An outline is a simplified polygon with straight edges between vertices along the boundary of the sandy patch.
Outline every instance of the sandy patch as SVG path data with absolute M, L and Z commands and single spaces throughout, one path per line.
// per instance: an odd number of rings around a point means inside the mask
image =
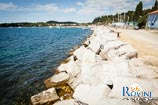
M 153 66 L 157 66 L 158 68 L 158 48 L 154 48 L 152 44 L 146 41 L 138 39 L 135 37 L 136 38 L 129 36 L 131 35 L 127 35 L 127 33 L 126 33 L 122 31 L 121 30 L 120 39 L 121 40 L 125 42 L 127 42 L 133 46 L 138 52 L 138 57 L 140 57 L 144 59 L 146 64 L 152 65 Z

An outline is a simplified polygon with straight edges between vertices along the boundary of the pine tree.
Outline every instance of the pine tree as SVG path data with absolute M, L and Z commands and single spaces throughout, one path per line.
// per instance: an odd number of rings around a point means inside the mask
M 152 10 L 158 10 L 158 0 L 155 0 L 155 3 L 153 7 L 152 6 Z
M 134 15 L 134 20 L 136 23 L 143 14 L 143 4 L 141 0 L 136 7 Z

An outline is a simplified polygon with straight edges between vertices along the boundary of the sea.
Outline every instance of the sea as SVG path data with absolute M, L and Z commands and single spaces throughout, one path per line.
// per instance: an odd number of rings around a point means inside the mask
M 93 32 L 88 28 L 66 28 L 62 27 L 58 28 L 40 27 L 27 27 L 17 28 L 19 27 L 14 28 L 10 27 L 11 28 L 0 28 L 0 105 L 29 105 L 30 103 L 30 98 L 31 96 L 40 92 L 46 89 L 44 84 L 44 80 L 53 75 L 57 66 L 59 66 L 60 62 L 68 57 L 69 50 L 81 44 L 83 40 L 84 40 Z

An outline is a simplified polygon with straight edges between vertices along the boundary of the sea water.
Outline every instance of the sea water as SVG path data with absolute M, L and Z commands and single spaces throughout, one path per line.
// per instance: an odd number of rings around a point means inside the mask
M 21 28 L 0 28 L 0 105 L 28 105 L 30 100 L 30 96 L 40 92 L 41 91 L 45 89 L 43 82 L 45 79 L 52 75 L 55 69 L 63 59 L 65 59 L 68 55 L 69 50 L 75 46 L 81 44 L 81 43 L 86 37 L 92 33 L 93 32 L 89 29 L 75 28 L 50 28 L 46 27 L 28 28 L 25 27 Z

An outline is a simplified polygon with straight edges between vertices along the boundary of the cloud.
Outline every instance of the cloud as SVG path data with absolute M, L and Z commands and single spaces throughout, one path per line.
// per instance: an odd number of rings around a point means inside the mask
M 79 6 L 83 6 L 84 4 L 81 2 L 80 2 L 75 3 Z
M 65 13 L 77 12 L 76 11 L 76 9 L 74 8 L 67 8 L 62 11 Z
M 151 2 L 153 0 L 140 0 L 143 2 L 148 3 L 146 2 Z
M 96 17 L 104 15 L 114 14 L 124 12 L 126 12 L 130 10 L 134 10 L 136 7 L 136 6 L 140 0 L 109 0 L 111 1 L 107 0 L 85 0 L 85 1 L 81 3 L 82 2 L 77 2 L 77 5 L 80 6 L 80 7 L 77 12 L 77 15 L 86 17 L 90 19 L 91 19 L 91 21 Z M 145 6 L 145 8 L 149 7 L 152 3 L 150 2 L 154 0 L 142 0 L 142 1 Z M 149 5 L 146 5 L 147 4 Z
M 124 11 L 135 8 L 135 6 L 137 2 L 133 0 L 132 1 L 130 0 L 110 0 L 110 2 L 109 2 L 106 0 L 88 0 L 83 4 L 85 5 L 81 8 L 80 13 L 85 13 L 83 14 L 89 13 L 87 14 L 95 13 L 100 14 L 105 13 L 107 13 L 116 12 L 114 13 Z
M 50 3 L 52 4 L 43 4 L 45 5 L 41 4 L 34 4 L 27 6 L 22 6 L 24 7 L 19 6 L 15 9 L 14 10 L 14 11 L 18 11 L 31 12 L 55 12 L 59 10 L 60 10 L 58 6 L 56 4 Z
M 0 10 L 4 10 L 15 9 L 17 6 L 12 3 L 12 2 L 8 3 L 0 3 Z
M 83 7 L 79 10 L 79 12 L 78 13 L 86 15 L 86 14 L 90 15 L 91 14 L 101 15 L 106 14 L 113 14 L 123 12 L 125 12 L 129 10 L 134 10 L 136 6 L 140 0 L 109 0 L 111 1 L 105 0 L 86 0 L 85 2 L 79 3 L 81 2 L 77 3 L 77 4 Z M 141 1 L 145 4 L 150 4 L 151 6 L 151 1 L 154 1 L 152 0 L 143 0 Z
M 62 7 L 59 8 L 55 3 L 45 4 L 34 4 L 26 6 L 21 7 L 23 6 L 14 5 L 13 3 L 3 4 L 5 3 L 0 3 L 0 10 L 10 10 L 14 11 L 29 12 L 46 12 L 53 13 L 58 12 L 67 13 L 74 12 L 77 10 L 74 8 L 60 8 Z
M 55 11 L 59 10 L 58 6 L 57 5 L 52 3 L 53 4 L 47 4 L 43 5 L 39 4 L 35 5 L 36 6 L 32 8 L 33 10 L 40 11 Z
M 34 20 L 39 19 L 43 20 L 47 19 L 47 20 L 51 19 L 60 20 L 58 21 L 68 20 L 68 18 L 71 22 L 71 19 L 75 21 L 76 20 L 82 22 L 86 22 L 91 21 L 96 17 L 104 15 L 119 13 L 128 11 L 129 10 L 134 10 L 136 6 L 140 0 L 99 0 L 81 0 L 84 2 L 78 1 L 80 2 L 73 2 L 74 4 L 68 7 L 67 5 L 65 8 L 64 4 L 60 5 L 60 6 L 56 3 L 55 2 L 44 4 L 37 4 L 39 3 L 22 6 L 17 4 L 18 5 L 13 4 L 12 2 L 8 3 L 0 3 L 0 11 L 5 11 L 3 10 L 9 11 L 16 12 L 15 18 L 17 19 L 21 19 L 20 18 L 25 20 L 27 19 L 25 18 L 30 19 L 32 16 Z M 153 4 L 155 0 L 142 0 L 145 7 L 146 8 L 151 7 Z M 37 17 L 39 18 L 34 18 Z M 9 15 L 8 16 L 9 18 Z

